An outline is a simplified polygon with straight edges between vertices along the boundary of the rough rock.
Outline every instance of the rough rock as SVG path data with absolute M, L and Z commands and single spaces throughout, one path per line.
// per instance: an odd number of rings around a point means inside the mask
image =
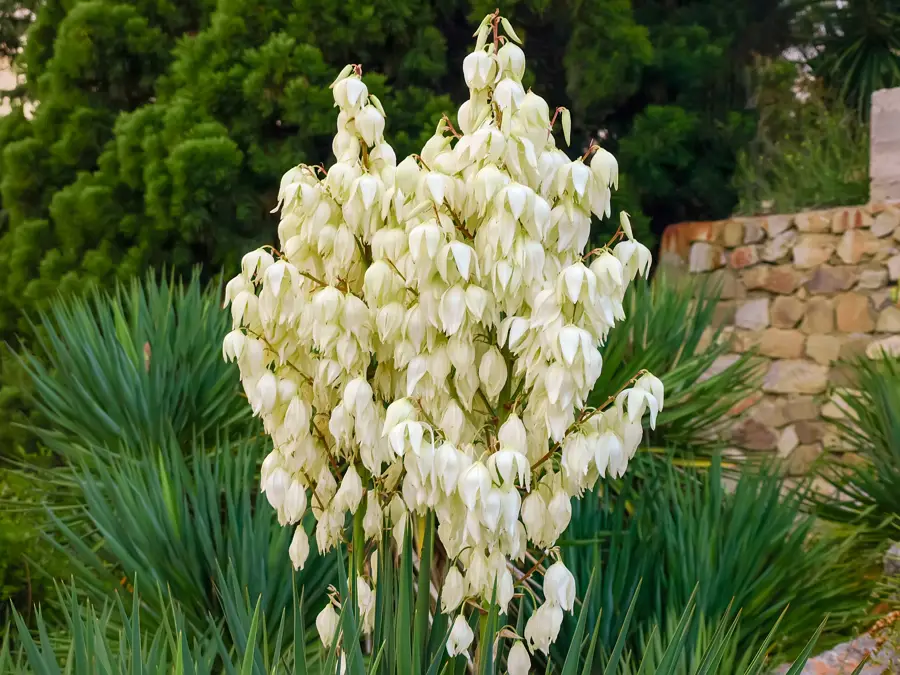
M 791 453 L 799 444 L 799 440 L 794 425 L 789 425 L 782 430 L 778 439 L 777 446 L 777 452 L 778 456 L 784 458 L 788 457 Z
M 823 405 L 821 413 L 823 418 L 832 419 L 838 419 L 845 418 L 852 414 L 852 411 L 845 399 L 844 396 L 849 396 L 853 394 L 853 390 L 843 389 L 836 389 L 831 392 L 829 400 Z
M 889 208 L 876 215 L 872 224 L 871 229 L 874 236 L 879 237 L 885 237 L 893 234 L 900 224 L 900 212 L 893 208 Z
M 723 372 L 740 358 L 740 354 L 726 354 L 716 358 L 704 374 L 700 376 L 699 381 L 704 381 Z
M 822 448 L 821 444 L 815 443 L 810 445 L 803 444 L 796 447 L 790 455 L 786 463 L 786 469 L 790 475 L 803 475 L 807 473 L 815 461 L 822 453 Z
M 793 217 L 789 215 L 774 215 L 766 217 L 763 223 L 763 228 L 771 239 L 791 228 Z
M 801 331 L 776 328 L 769 328 L 763 332 L 759 345 L 759 350 L 762 355 L 774 358 L 791 359 L 798 359 L 803 356 L 805 336 Z
M 760 334 L 755 331 L 735 330 L 731 339 L 731 347 L 734 352 L 743 353 L 751 350 L 757 347 L 759 343 Z
M 782 427 L 788 422 L 784 414 L 784 407 L 783 403 L 786 399 L 782 397 L 767 396 L 763 398 L 753 410 L 751 416 L 764 426 L 775 429 Z
M 724 300 L 741 299 L 746 296 L 746 291 L 740 282 L 737 275 L 733 270 L 727 268 L 723 268 L 710 273 L 710 280 L 713 285 L 720 287 L 720 299 Z
M 809 660 L 799 675 L 850 675 L 859 664 L 867 655 L 871 655 L 870 661 L 864 666 L 859 675 L 884 675 L 888 673 L 900 673 L 900 656 L 891 649 L 867 634 L 852 641 L 844 643 Z M 772 675 L 784 675 L 790 670 L 791 664 L 785 664 L 772 671 Z
M 810 269 L 826 263 L 834 252 L 836 245 L 836 236 L 824 234 L 803 234 L 793 248 L 793 260 L 795 265 L 802 269 Z
M 821 423 L 811 420 L 798 421 L 795 425 L 795 429 L 801 444 L 812 444 L 821 441 L 825 434 L 825 428 Z
M 769 240 L 762 249 L 760 256 L 765 262 L 776 262 L 787 257 L 796 241 L 798 237 L 797 231 L 792 230 L 781 233 Z
M 854 230 L 847 230 L 842 236 L 836 250 L 837 254 L 844 263 L 849 264 L 856 264 L 862 260 L 864 256 L 874 253 L 877 249 L 879 243 L 870 230 Z
M 818 417 L 819 409 L 813 396 L 796 396 L 790 397 L 784 402 L 782 411 L 783 415 L 788 422 L 800 422 L 814 420 Z
M 876 332 L 900 333 L 900 309 L 896 306 L 892 306 L 884 309 L 880 312 L 876 324 Z
M 697 241 L 691 245 L 689 259 L 689 271 L 693 273 L 704 272 L 708 272 L 719 268 L 724 265 L 724 253 L 720 246 L 701 241 Z
M 866 356 L 871 359 L 879 359 L 888 356 L 895 357 L 900 356 L 900 335 L 893 335 L 870 343 L 866 349 Z
M 872 223 L 872 216 L 861 208 L 855 208 L 851 207 L 837 213 L 832 218 L 832 232 L 840 234 L 850 229 L 858 229 L 870 227 Z
M 821 365 L 828 365 L 837 359 L 841 348 L 841 340 L 835 336 L 822 334 L 813 334 L 808 337 L 806 344 L 806 355 Z
M 770 393 L 798 394 L 818 394 L 824 392 L 828 383 L 828 369 L 821 365 L 805 360 L 778 360 L 771 364 L 763 382 L 763 390 Z
M 897 281 L 900 277 L 900 255 L 895 255 L 887 260 L 887 266 L 889 274 L 890 281 Z
M 738 308 L 735 317 L 734 322 L 737 327 L 749 330 L 761 330 L 769 326 L 769 298 L 759 298 L 743 302 Z
M 870 300 L 875 311 L 879 311 L 886 308 L 897 304 L 892 297 L 892 289 L 884 288 L 875 291 L 870 294 Z
M 795 328 L 804 315 L 805 305 L 802 301 L 795 297 L 791 296 L 778 296 L 773 301 L 770 310 L 770 318 L 772 325 L 778 328 Z
M 831 300 L 824 297 L 813 297 L 807 303 L 805 316 L 801 325 L 801 330 L 808 334 L 818 334 L 831 333 L 834 329 L 834 308 Z
M 744 221 L 744 244 L 752 244 L 762 242 L 766 235 L 766 232 L 758 219 L 752 219 Z
M 742 245 L 744 241 L 744 224 L 738 220 L 732 220 L 725 223 L 722 235 L 724 245 L 729 248 L 734 248 Z
M 889 577 L 900 576 L 900 542 L 893 544 L 887 552 L 885 556 L 884 565 L 884 574 Z
M 756 264 L 759 260 L 758 247 L 753 245 L 739 247 L 730 253 L 729 266 L 735 269 L 742 269 Z
M 770 451 L 775 450 L 777 443 L 777 437 L 774 431 L 752 418 L 740 422 L 734 430 L 731 437 L 731 442 L 740 447 L 748 450 L 765 451 Z
M 852 360 L 863 356 L 872 341 L 872 336 L 864 334 L 855 333 L 841 337 L 841 347 L 839 353 L 839 360 Z
M 849 290 L 858 279 L 858 271 L 852 267 L 821 265 L 815 269 L 811 277 L 805 284 L 805 288 L 812 294 L 829 294 Z
M 871 290 L 882 288 L 887 284 L 888 278 L 888 274 L 887 270 L 884 266 L 879 265 L 864 268 L 860 271 L 858 283 L 858 288 L 862 289 Z
M 713 310 L 712 325 L 718 328 L 719 327 L 733 324 L 737 307 L 736 301 L 719 301 Z
M 797 214 L 793 220 L 798 230 L 805 233 L 821 233 L 828 232 L 831 227 L 831 219 L 828 212 L 817 211 L 819 212 L 805 212 Z
M 852 292 L 839 295 L 835 300 L 836 323 L 838 331 L 848 333 L 868 333 L 875 329 L 875 323 L 868 296 Z

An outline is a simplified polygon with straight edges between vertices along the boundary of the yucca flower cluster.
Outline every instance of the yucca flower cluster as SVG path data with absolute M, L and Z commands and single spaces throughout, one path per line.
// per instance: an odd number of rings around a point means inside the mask
M 611 189 L 618 185 L 618 167 L 613 155 L 595 145 L 574 161 L 556 146 L 552 130 L 558 118 L 568 141 L 569 111 L 552 111 L 540 96 L 522 87 L 525 57 L 508 22 L 492 13 L 479 26 L 475 49 L 462 64 L 471 97 L 458 110 L 456 127 L 445 117 L 419 154 L 399 162 L 383 135 L 386 116 L 378 99 L 368 93 L 358 66 L 347 66 L 332 86 L 338 115 L 332 167 L 298 165 L 283 176 L 279 196 L 279 247 L 255 250 L 243 257 L 241 273 L 226 285 L 234 324 L 223 345 L 224 357 L 237 361 L 249 404 L 261 418 L 274 446 L 262 465 L 261 486 L 282 524 L 296 526 L 290 553 L 295 568 L 303 567 L 310 545 L 300 520 L 309 508 L 314 516 L 316 546 L 324 553 L 343 540 L 349 511 L 367 540 L 378 540 L 389 530 L 399 545 L 411 520 L 433 510 L 440 542 L 452 563 L 443 585 L 441 611 L 458 614 L 447 646 L 451 654 L 465 652 L 473 637 L 460 608 L 497 600 L 503 613 L 523 580 L 514 563 L 524 561 L 529 546 L 555 561 L 544 571 L 544 600 L 525 625 L 529 649 L 547 652 L 575 598 L 575 582 L 553 546 L 571 519 L 571 501 L 604 476 L 621 476 L 642 439 L 642 416 L 649 411 L 651 427 L 663 405 L 663 384 L 644 372 L 597 410 L 586 403 L 602 367 L 601 346 L 616 321 L 624 318 L 623 300 L 628 282 L 650 270 L 651 253 L 633 237 L 627 214 L 621 213 L 618 234 L 606 245 L 585 253 L 593 217 L 609 218 Z M 373 630 L 374 578 L 361 569 L 356 596 L 364 632 Z M 332 641 L 338 618 L 330 605 L 318 619 L 324 642 Z M 527 673 L 528 651 L 518 642 L 511 663 Z

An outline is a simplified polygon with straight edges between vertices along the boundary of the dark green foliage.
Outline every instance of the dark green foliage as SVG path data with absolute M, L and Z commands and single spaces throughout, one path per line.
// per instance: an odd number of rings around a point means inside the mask
M 803 513 L 805 486 L 783 495 L 780 475 L 772 468 L 742 475 L 729 492 L 723 485 L 720 463 L 715 461 L 708 472 L 678 469 L 673 464 L 656 471 L 643 460 L 620 484 L 599 490 L 574 503 L 572 521 L 563 542 L 565 560 L 576 576 L 579 588 L 585 588 L 595 568 L 597 591 L 590 605 L 592 620 L 598 620 L 601 644 L 609 644 L 620 629 L 629 598 L 640 587 L 634 618 L 647 645 L 658 644 L 649 636 L 652 626 L 661 622 L 667 631 L 675 627 L 667 624 L 694 601 L 701 620 L 686 633 L 687 651 L 702 650 L 714 626 L 707 621 L 733 610 L 742 612 L 734 631 L 732 648 L 740 655 L 753 652 L 785 609 L 779 632 L 783 635 L 772 645 L 779 654 L 796 655 L 826 613 L 831 613 L 825 640 L 832 643 L 851 634 L 869 606 L 872 585 L 854 573 L 862 562 L 855 552 L 853 539 L 838 541 L 816 535 L 816 519 Z M 740 670 L 714 670 L 725 674 Z
M 884 359 L 872 360 L 860 358 L 845 365 L 852 380 L 851 388 L 842 391 L 840 396 L 847 415 L 833 422 L 837 435 L 837 450 L 855 453 L 860 461 L 849 466 L 843 466 L 835 463 L 823 468 L 823 475 L 837 491 L 838 500 L 820 498 L 815 500 L 823 517 L 839 523 L 864 526 L 866 533 L 863 542 L 880 549 L 887 540 L 900 540 L 900 395 L 900 359 L 885 355 Z
M 158 473 L 156 458 L 160 450 L 190 449 L 197 434 L 214 436 L 219 425 L 227 425 L 230 436 L 256 429 L 232 368 L 221 357 L 221 337 L 227 330 L 229 316 L 220 309 L 220 290 L 216 285 L 206 291 L 196 277 L 185 284 L 153 275 L 106 293 L 95 293 L 85 299 L 60 300 L 35 318 L 41 322 L 33 348 L 20 356 L 23 374 L 27 376 L 39 416 L 37 432 L 50 452 L 7 457 L 17 463 L 3 467 L 2 503 L 0 583 L 4 613 L 7 599 L 13 598 L 23 613 L 30 614 L 30 603 L 42 601 L 47 582 L 38 568 L 66 576 L 66 558 L 42 545 L 39 532 L 46 528 L 44 504 L 66 507 L 59 514 L 70 516 L 69 505 L 82 503 L 81 490 L 68 466 L 105 459 L 110 451 L 138 457 L 147 452 L 152 469 Z M 255 479 L 247 477 L 246 490 L 249 495 Z M 116 470 L 133 469 L 133 464 L 123 462 Z M 107 470 L 104 463 L 90 466 Z
M 221 339 L 230 327 L 230 316 L 220 308 L 221 288 L 214 286 L 205 291 L 197 276 L 185 283 L 150 274 L 143 280 L 120 286 L 110 293 L 94 292 L 87 297 L 60 301 L 38 314 L 33 348 L 22 355 L 23 367 L 31 379 L 35 407 L 47 426 L 37 430 L 45 444 L 60 453 L 72 454 L 78 446 L 117 448 L 121 443 L 135 450 L 144 443 L 152 447 L 173 437 L 187 442 L 195 435 L 226 426 L 240 432 L 250 425 L 250 409 L 239 395 L 240 387 L 233 370 L 221 357 Z
M 818 0 L 812 5 L 816 31 L 811 41 L 818 47 L 818 53 L 811 61 L 815 73 L 822 78 L 847 101 L 848 105 L 867 118 L 873 91 L 900 85 L 900 9 L 895 0 L 858 0 L 842 3 L 831 0 Z
M 330 675 L 345 672 L 339 668 L 335 640 L 331 648 L 312 660 L 307 654 L 308 634 L 299 618 L 308 608 L 294 586 L 292 600 L 293 612 L 286 612 L 275 622 L 267 623 L 260 611 L 260 605 L 245 597 L 241 607 L 244 620 L 236 630 L 229 620 L 229 630 L 238 648 L 229 651 L 216 637 L 195 637 L 176 598 L 170 596 L 164 600 L 165 619 L 158 628 L 147 630 L 140 612 L 143 598 L 135 588 L 130 600 L 118 594 L 100 607 L 81 602 L 75 588 L 60 590 L 60 600 L 66 610 L 63 634 L 51 636 L 48 625 L 39 614 L 36 634 L 30 633 L 17 614 L 15 632 L 20 644 L 16 647 L 8 630 L 0 644 L 0 675 L 51 674 L 157 675 L 177 673 L 244 675 Z M 737 621 L 729 611 L 718 618 L 716 632 L 707 631 L 702 646 L 691 651 L 683 639 L 696 620 L 696 607 L 692 601 L 680 614 L 665 640 L 652 641 L 642 653 L 622 655 L 629 629 L 625 624 L 610 655 L 599 657 L 596 631 L 591 632 L 585 608 L 579 610 L 577 638 L 568 646 L 562 667 L 548 666 L 545 671 L 570 675 L 652 673 L 656 675 L 704 675 L 727 672 L 737 675 L 762 675 L 767 664 L 763 657 L 778 628 L 778 621 L 755 653 L 735 653 L 732 630 Z M 376 675 L 383 671 L 385 654 L 401 655 L 393 638 L 364 656 L 353 629 L 357 617 L 352 603 L 344 603 L 339 625 L 347 656 L 347 672 L 356 675 Z M 466 658 L 448 659 L 443 643 L 439 644 L 439 658 L 427 669 L 395 671 L 407 675 L 431 675 L 466 672 Z M 483 650 L 473 666 L 478 675 L 498 675 L 502 670 L 506 639 L 499 639 L 496 660 L 491 649 Z M 414 595 L 413 576 L 401 577 L 393 565 L 386 573 L 410 595 Z M 789 675 L 799 673 L 816 643 L 817 631 L 794 664 Z M 397 634 L 410 634 L 410 615 L 397 624 Z M 492 611 L 484 617 L 497 628 L 498 617 Z M 346 594 L 348 581 L 344 573 L 340 585 L 342 594 Z M 379 585 L 377 593 L 381 597 L 386 592 Z
M 869 130 L 856 111 L 844 105 L 840 97 L 824 88 L 822 82 L 803 75 L 796 64 L 784 60 L 760 61 L 756 68 L 756 102 L 759 118 L 755 139 L 739 154 L 734 182 L 739 198 L 737 212 L 746 215 L 765 213 L 794 213 L 806 209 L 867 203 L 869 196 Z M 796 95 L 799 87 L 804 97 Z
M 274 620 L 289 605 L 291 568 L 288 551 L 293 529 L 280 526 L 267 502 L 256 498 L 254 487 L 260 458 L 264 455 L 264 444 L 245 440 L 231 444 L 221 439 L 210 453 L 200 444 L 188 453 L 174 442 L 144 448 L 138 456 L 127 453 L 104 459 L 103 451 L 92 447 L 94 458 L 82 466 L 72 479 L 79 500 L 84 502 L 84 515 L 73 516 L 67 509 L 52 518 L 60 537 L 60 554 L 68 556 L 80 589 L 100 604 L 114 587 L 137 580 L 166 589 L 181 601 L 187 620 L 196 628 L 205 626 L 207 612 L 220 616 L 229 597 L 219 598 L 233 573 L 235 593 L 262 597 L 262 611 L 268 620 Z M 320 559 L 313 550 L 301 582 L 310 584 L 305 593 L 311 607 L 319 607 L 334 566 L 333 556 Z M 157 625 L 166 611 L 149 596 L 145 598 L 145 622 Z

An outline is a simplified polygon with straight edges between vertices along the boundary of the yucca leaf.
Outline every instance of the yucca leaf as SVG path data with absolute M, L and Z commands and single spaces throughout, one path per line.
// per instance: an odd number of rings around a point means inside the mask
M 576 628 L 568 649 L 565 661 L 560 675 L 575 675 L 579 664 L 582 659 L 582 646 L 588 615 L 588 608 L 594 584 L 594 578 L 592 575 L 585 592 L 577 623 Z
M 604 671 L 607 675 L 614 675 L 617 671 L 618 665 L 625 647 L 626 639 L 636 604 L 640 591 L 642 581 L 639 581 L 636 589 L 633 594 L 632 599 L 627 611 L 614 647 Z
M 815 632 L 801 652 L 799 656 L 785 675 L 800 675 L 815 645 L 827 622 L 827 618 L 822 620 Z
M 413 647 L 413 663 L 416 670 L 413 672 L 422 672 L 426 656 L 427 636 L 430 614 L 430 596 L 432 555 L 434 544 L 434 517 L 430 510 L 425 517 L 422 546 L 421 548 L 414 620 Z

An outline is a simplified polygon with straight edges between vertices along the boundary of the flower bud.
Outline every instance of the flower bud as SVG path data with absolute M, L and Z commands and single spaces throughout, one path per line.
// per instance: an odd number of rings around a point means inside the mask
M 335 102 L 343 109 L 355 109 L 360 107 L 364 104 L 368 97 L 368 91 L 366 86 L 361 80 L 356 77 L 347 77 L 336 84 L 333 89 L 333 94 Z
M 482 388 L 489 398 L 493 399 L 497 397 L 502 390 L 506 383 L 508 371 L 505 361 L 501 353 L 497 347 L 493 346 L 482 356 L 479 368 L 478 373 Z
M 289 548 L 289 555 L 293 566 L 295 570 L 302 570 L 308 557 L 310 551 L 308 537 L 305 531 L 303 524 L 299 524 L 296 528 Z
M 525 70 L 525 56 L 523 50 L 511 41 L 507 41 L 498 51 L 497 57 L 501 71 L 507 72 L 512 75 L 514 79 L 521 81 L 523 75 Z
M 573 611 L 576 590 L 574 577 L 561 561 L 557 561 L 548 568 L 544 576 L 543 586 L 546 602 L 554 604 L 567 611 Z
M 599 148 L 594 152 L 591 164 L 591 169 L 594 174 L 600 181 L 602 185 L 612 187 L 618 190 L 618 164 L 614 156 L 603 148 Z
M 481 49 L 466 56 L 463 62 L 463 73 L 467 86 L 471 89 L 482 89 L 488 86 L 493 79 L 496 71 L 496 62 L 493 56 Z
M 556 534 L 554 539 L 560 535 L 567 527 L 571 518 L 571 499 L 565 491 L 558 489 L 554 493 L 548 505 L 548 512 L 551 524 Z
M 352 513 L 356 512 L 363 494 L 363 486 L 355 467 L 351 464 L 348 468 L 336 493 L 334 498 L 336 507 L 341 510 L 348 510 Z
M 334 638 L 338 625 L 339 617 L 330 602 L 317 616 L 315 620 L 317 631 L 323 644 L 326 649 L 330 646 Z
M 453 624 L 447 643 L 447 649 L 448 653 L 451 657 L 456 656 L 466 651 L 473 641 L 474 633 L 461 613 L 456 618 Z
M 509 78 L 504 78 L 495 86 L 493 97 L 501 111 L 517 110 L 525 99 L 525 92 L 521 84 L 513 79 Z
M 464 471 L 459 480 L 458 488 L 460 496 L 469 511 L 474 509 L 479 495 L 483 497 L 485 492 L 489 489 L 491 484 L 490 473 L 483 463 L 479 462 L 475 462 Z
M 290 476 L 284 469 L 279 467 L 272 470 L 267 479 L 261 486 L 262 492 L 264 492 L 272 508 L 278 510 L 284 502 L 286 494 L 291 482 Z
M 545 501 L 538 492 L 531 492 L 524 500 L 522 504 L 521 514 L 521 518 L 526 530 L 528 538 L 537 545 L 540 546 L 544 541 L 543 532 L 549 518 L 549 515 Z
M 305 488 L 298 480 L 294 480 L 286 492 L 285 498 L 280 511 L 283 511 L 286 522 L 291 524 L 295 523 L 302 517 L 307 505 L 307 500 Z
M 441 601 L 442 611 L 446 614 L 452 613 L 462 602 L 464 598 L 466 589 L 465 580 L 459 570 L 456 566 L 452 566 L 449 570 L 445 578 L 441 593 Z
M 380 540 L 383 526 L 383 513 L 377 493 L 373 490 L 369 490 L 367 494 L 366 511 L 363 520 L 363 528 L 366 538 L 371 539 Z
M 385 120 L 381 113 L 372 105 L 370 104 L 363 107 L 361 111 L 356 115 L 354 120 L 358 131 L 367 145 L 372 146 L 382 142 Z
M 524 643 L 520 640 L 516 640 L 509 651 L 507 663 L 508 675 L 529 675 L 531 668 L 531 663 L 529 655 Z

